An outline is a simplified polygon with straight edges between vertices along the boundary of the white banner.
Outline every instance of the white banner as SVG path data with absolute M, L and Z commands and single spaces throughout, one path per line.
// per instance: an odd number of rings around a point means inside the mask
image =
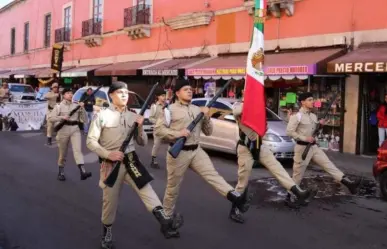
M 6 103 L 0 106 L 0 113 L 5 117 L 7 116 L 14 119 L 18 126 L 17 131 L 32 130 L 40 130 L 42 125 L 43 125 L 46 113 L 47 104 L 46 102 L 42 103 L 37 103 Z

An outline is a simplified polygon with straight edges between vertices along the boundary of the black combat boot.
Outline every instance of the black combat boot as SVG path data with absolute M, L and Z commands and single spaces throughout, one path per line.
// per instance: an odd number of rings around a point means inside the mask
M 318 193 L 317 189 L 314 189 L 302 190 L 299 186 L 295 185 L 289 190 L 297 197 L 297 203 L 304 206 L 307 206 L 312 198 Z M 291 199 L 289 196 L 288 199 L 289 197 L 291 201 Z M 289 193 L 288 196 L 290 195 Z
M 112 225 L 104 225 L 103 223 L 103 234 L 101 240 L 101 248 L 104 249 L 113 249 L 114 247 L 112 233 Z
M 300 207 L 300 203 L 297 201 L 296 196 L 293 195 L 289 193 L 288 192 L 287 197 L 285 201 L 285 205 L 289 207 L 289 208 L 298 209 Z
M 247 212 L 250 206 L 250 203 L 252 199 L 252 196 L 248 194 L 248 189 L 247 187 L 242 195 L 236 191 L 234 190 L 230 191 L 227 195 L 227 199 L 232 202 L 235 206 L 235 207 L 239 209 L 239 211 L 243 213 Z
M 243 215 L 236 206 L 235 204 L 232 204 L 232 206 L 229 216 L 230 219 L 238 223 L 239 223 L 243 224 L 245 221 L 243 217 Z
M 86 171 L 83 165 L 81 164 L 79 164 L 78 167 L 80 170 L 81 180 L 85 180 L 93 175 L 92 174 L 91 172 L 86 172 Z
M 47 145 L 51 146 L 52 144 L 52 138 L 51 137 L 47 137 L 47 141 L 46 145 Z
M 163 207 L 159 206 L 157 208 L 156 206 L 152 212 L 161 225 L 161 229 L 160 229 L 166 239 L 173 238 L 177 238 L 181 236 L 177 230 L 180 226 L 181 228 L 184 222 L 183 217 L 179 214 L 177 214 L 172 217 L 167 217 L 165 214 Z
M 341 183 L 347 187 L 351 193 L 352 194 L 356 194 L 360 185 L 361 181 L 361 179 L 352 180 L 347 176 L 343 176 Z
M 60 165 L 59 170 L 59 171 L 57 179 L 60 181 L 65 181 L 66 179 L 64 173 L 64 167 L 61 167 Z
M 151 167 L 156 169 L 160 169 L 160 167 L 157 161 L 156 162 L 156 157 L 152 156 Z

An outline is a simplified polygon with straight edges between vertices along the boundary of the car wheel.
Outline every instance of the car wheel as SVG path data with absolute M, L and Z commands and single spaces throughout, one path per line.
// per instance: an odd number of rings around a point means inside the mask
M 384 171 L 380 176 L 380 181 L 379 179 L 381 194 L 382 198 L 387 201 L 387 171 Z

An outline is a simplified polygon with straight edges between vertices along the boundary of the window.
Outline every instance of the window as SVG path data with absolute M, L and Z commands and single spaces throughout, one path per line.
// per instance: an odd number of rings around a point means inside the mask
M 195 100 L 197 101 L 192 101 L 192 104 L 195 105 L 199 107 L 205 106 L 205 105 L 207 101 L 205 100 Z
M 15 28 L 12 28 L 11 31 L 11 46 L 10 50 L 12 51 L 10 51 L 12 55 L 15 54 L 15 40 L 16 32 Z
M 212 118 L 224 120 L 224 116 L 231 114 L 232 114 L 232 109 L 228 106 L 220 102 L 215 102 L 210 109 L 210 113 Z
M 9 89 L 11 92 L 26 93 L 33 93 L 35 92 L 33 88 L 29 85 L 11 85 L 9 88 Z
M 103 11 L 103 0 L 93 0 L 93 16 L 94 22 L 100 22 L 102 21 Z
M 266 109 L 266 120 L 269 121 L 282 121 L 275 113 L 271 111 L 267 108 Z
M 70 30 L 71 28 L 71 6 L 64 8 L 64 26 L 65 30 Z
M 51 29 L 51 14 L 47 14 L 45 17 L 44 24 L 44 47 L 49 47 L 50 45 Z
M 24 52 L 28 52 L 29 48 L 29 24 L 28 22 L 24 24 Z

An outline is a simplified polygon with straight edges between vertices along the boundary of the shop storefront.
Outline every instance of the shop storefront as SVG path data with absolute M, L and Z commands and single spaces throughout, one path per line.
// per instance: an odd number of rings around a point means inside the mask
M 346 80 L 347 97 L 351 97 L 345 101 L 346 117 L 345 115 L 346 123 L 353 125 L 345 127 L 346 133 L 345 141 L 355 141 L 353 148 L 348 148 L 348 152 L 359 154 L 375 155 L 379 146 L 378 127 L 378 121 L 376 117 L 376 113 L 379 107 L 384 101 L 384 97 L 387 92 L 387 43 L 370 43 L 360 45 L 359 48 L 339 58 L 328 63 L 328 73 L 345 74 L 351 75 Z

